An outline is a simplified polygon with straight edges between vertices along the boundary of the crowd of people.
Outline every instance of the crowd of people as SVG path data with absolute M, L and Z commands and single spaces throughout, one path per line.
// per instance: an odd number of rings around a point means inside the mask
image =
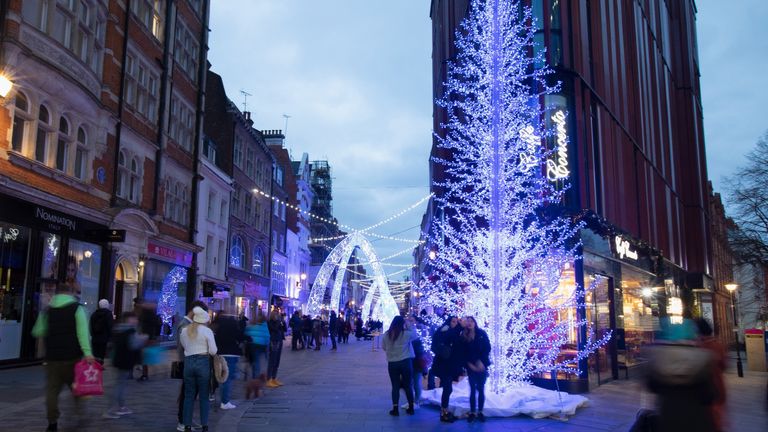
M 327 317 L 302 315 L 296 310 L 289 319 L 276 307 L 267 315 L 257 310 L 250 320 L 226 308 L 216 313 L 213 319 L 206 303 L 196 300 L 176 327 L 179 376 L 182 380 L 178 400 L 178 431 L 208 430 L 209 409 L 218 392 L 221 410 L 233 409 L 232 390 L 243 355 L 248 365 L 245 374 L 272 389 L 284 385 L 277 379 L 285 339 L 290 328 L 292 351 L 319 350 L 327 344 L 333 352 L 348 341 L 351 335 L 362 341 L 380 334 L 383 323 L 370 320 L 364 323 L 359 315 L 330 313 Z M 102 300 L 89 320 L 70 284 L 60 284 L 48 307 L 38 318 L 32 334 L 44 340 L 46 365 L 46 399 L 48 431 L 56 431 L 59 416 L 58 397 L 62 386 L 72 386 L 74 365 L 80 361 L 104 364 L 107 358 L 115 370 L 115 381 L 104 418 L 117 418 L 133 413 L 126 405 L 126 391 L 135 371 L 141 370 L 138 382 L 149 379 L 146 351 L 156 343 L 160 324 L 152 305 L 136 298 L 134 311 L 122 313 L 116 323 L 107 300 Z M 484 422 L 485 388 L 490 362 L 491 343 L 488 336 L 473 317 L 448 316 L 440 326 L 431 326 L 421 316 L 395 317 L 386 332 L 381 335 L 391 386 L 391 416 L 399 416 L 401 407 L 410 416 L 422 400 L 422 382 L 426 379 L 428 389 L 441 388 L 440 421 L 450 423 L 457 420 L 449 408 L 454 382 L 465 376 L 470 390 L 468 422 Z M 726 359 L 724 349 L 714 337 L 707 321 L 701 319 L 696 321 L 686 320 L 682 325 L 666 326 L 657 338 L 647 379 L 648 388 L 657 395 L 658 408 L 638 417 L 637 430 L 654 426 L 659 430 L 675 430 L 694 423 L 696 430 L 717 432 L 724 430 L 725 388 L 723 377 Z M 192 422 L 195 402 L 199 402 L 199 426 Z M 668 365 L 674 365 L 675 376 L 665 376 Z M 405 393 L 407 404 L 400 405 L 400 391 Z M 431 336 L 431 345 L 428 350 L 422 341 Z M 76 411 L 81 409 L 82 401 L 76 397 Z

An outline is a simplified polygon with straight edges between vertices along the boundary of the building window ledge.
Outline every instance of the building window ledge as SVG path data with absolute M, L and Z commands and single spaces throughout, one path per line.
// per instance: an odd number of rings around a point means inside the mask
M 86 193 L 90 193 L 93 189 L 93 188 L 76 178 L 54 169 L 35 160 L 27 158 L 18 153 L 13 151 L 8 152 L 10 162 L 15 165 L 33 172 L 45 177 L 55 180 L 68 186 Z

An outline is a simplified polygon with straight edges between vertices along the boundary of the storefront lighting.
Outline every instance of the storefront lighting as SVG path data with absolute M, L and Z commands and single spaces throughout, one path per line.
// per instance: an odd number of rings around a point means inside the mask
M 301 273 L 300 278 L 303 281 L 307 279 L 307 274 L 305 273 Z
M 0 97 L 4 98 L 9 94 L 13 87 L 13 82 L 3 74 L 0 74 Z
M 139 260 L 138 265 L 139 267 L 143 267 L 145 266 L 145 262 L 142 258 L 141 260 Z
M 88 250 L 85 250 L 84 253 L 84 257 L 87 258 L 91 258 L 92 254 L 92 251 Z
M 647 288 L 647 287 L 642 289 L 642 296 L 645 297 L 650 297 L 653 295 L 653 291 L 651 288 Z

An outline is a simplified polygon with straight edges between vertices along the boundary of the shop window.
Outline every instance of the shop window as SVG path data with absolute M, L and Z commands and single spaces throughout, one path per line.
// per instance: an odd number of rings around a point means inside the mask
M 23 152 L 25 139 L 27 134 L 27 126 L 30 122 L 29 107 L 27 98 L 22 92 L 17 92 L 15 99 L 15 105 L 12 136 L 12 150 L 21 153 Z
M 259 275 L 263 275 L 264 271 L 264 257 L 261 248 L 257 246 L 258 247 L 254 247 L 252 259 L 252 272 Z
M 240 236 L 236 235 L 232 237 L 232 241 L 230 251 L 230 257 L 229 262 L 230 266 L 242 269 L 244 268 L 245 260 L 245 253 L 244 242 Z
M 0 274 L 0 323 L 0 360 L 20 358 L 24 323 L 34 318 L 24 313 L 25 281 L 30 233 L 28 229 L 23 227 L 0 222 L 0 266 L 3 270 Z
M 101 247 L 97 245 L 72 239 L 69 239 L 69 253 L 67 259 L 67 282 L 73 283 L 80 294 L 80 302 L 86 309 L 89 315 L 97 309 L 99 297 L 99 281 L 102 253 Z

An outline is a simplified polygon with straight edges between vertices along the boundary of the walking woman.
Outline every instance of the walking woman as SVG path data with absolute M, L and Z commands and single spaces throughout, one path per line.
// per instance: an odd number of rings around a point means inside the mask
M 203 432 L 208 432 L 209 401 L 207 397 L 211 371 L 210 356 L 217 354 L 217 348 L 213 332 L 206 326 L 210 319 L 209 314 L 200 307 L 194 307 L 192 323 L 183 328 L 180 337 L 180 341 L 184 351 L 184 384 L 185 388 L 183 418 L 185 431 L 192 431 L 192 425 L 193 407 L 196 394 L 199 395 L 200 405 L 200 417 Z
M 248 356 L 250 363 L 252 373 L 250 378 L 255 379 L 262 373 L 262 360 L 266 363 L 268 347 L 270 343 L 270 334 L 264 314 L 259 310 L 248 326 L 246 328 L 245 333 L 250 339 L 246 347 L 248 351 Z
M 412 343 L 417 337 L 416 333 L 405 326 L 405 319 L 401 316 L 396 316 L 384 336 L 382 343 L 382 347 L 386 354 L 388 365 L 388 371 L 392 387 L 392 402 L 393 406 L 389 414 L 393 416 L 399 416 L 399 397 L 400 387 L 404 388 L 408 402 L 408 407 L 405 412 L 410 415 L 414 414 L 414 398 L 412 384 L 412 377 L 413 371 L 412 362 L 415 355 L 414 354 Z
M 473 422 L 476 418 L 481 422 L 485 422 L 485 417 L 483 413 L 485 398 L 484 387 L 488 374 L 487 369 L 490 365 L 490 361 L 489 356 L 491 348 L 490 342 L 486 332 L 478 327 L 476 320 L 471 316 L 467 316 L 464 321 L 465 326 L 462 331 L 460 341 L 463 354 L 464 365 L 467 369 L 468 380 L 470 387 L 470 412 L 468 418 L 468 422 Z
M 462 367 L 461 353 L 458 345 L 461 329 L 458 318 L 454 316 L 450 316 L 445 322 L 433 335 L 432 340 L 432 350 L 434 354 L 434 359 L 432 368 L 434 375 L 440 379 L 440 385 L 442 389 L 440 421 L 451 423 L 457 419 L 452 413 L 448 411 L 450 396 L 453 390 L 452 383 L 461 375 Z
M 286 329 L 285 324 L 278 310 L 272 310 L 268 323 L 268 328 L 270 336 L 270 342 L 268 359 L 267 382 L 267 387 L 273 388 L 278 387 L 284 384 L 276 379 L 277 373 L 279 367 L 284 338 Z
M 211 325 L 220 355 L 224 358 L 227 364 L 229 372 L 227 380 L 221 384 L 220 396 L 221 402 L 220 409 L 225 410 L 237 408 L 231 401 L 232 382 L 235 381 L 237 374 L 237 368 L 242 351 L 241 346 L 244 340 L 244 335 L 241 330 L 239 320 L 229 307 L 218 314 Z

